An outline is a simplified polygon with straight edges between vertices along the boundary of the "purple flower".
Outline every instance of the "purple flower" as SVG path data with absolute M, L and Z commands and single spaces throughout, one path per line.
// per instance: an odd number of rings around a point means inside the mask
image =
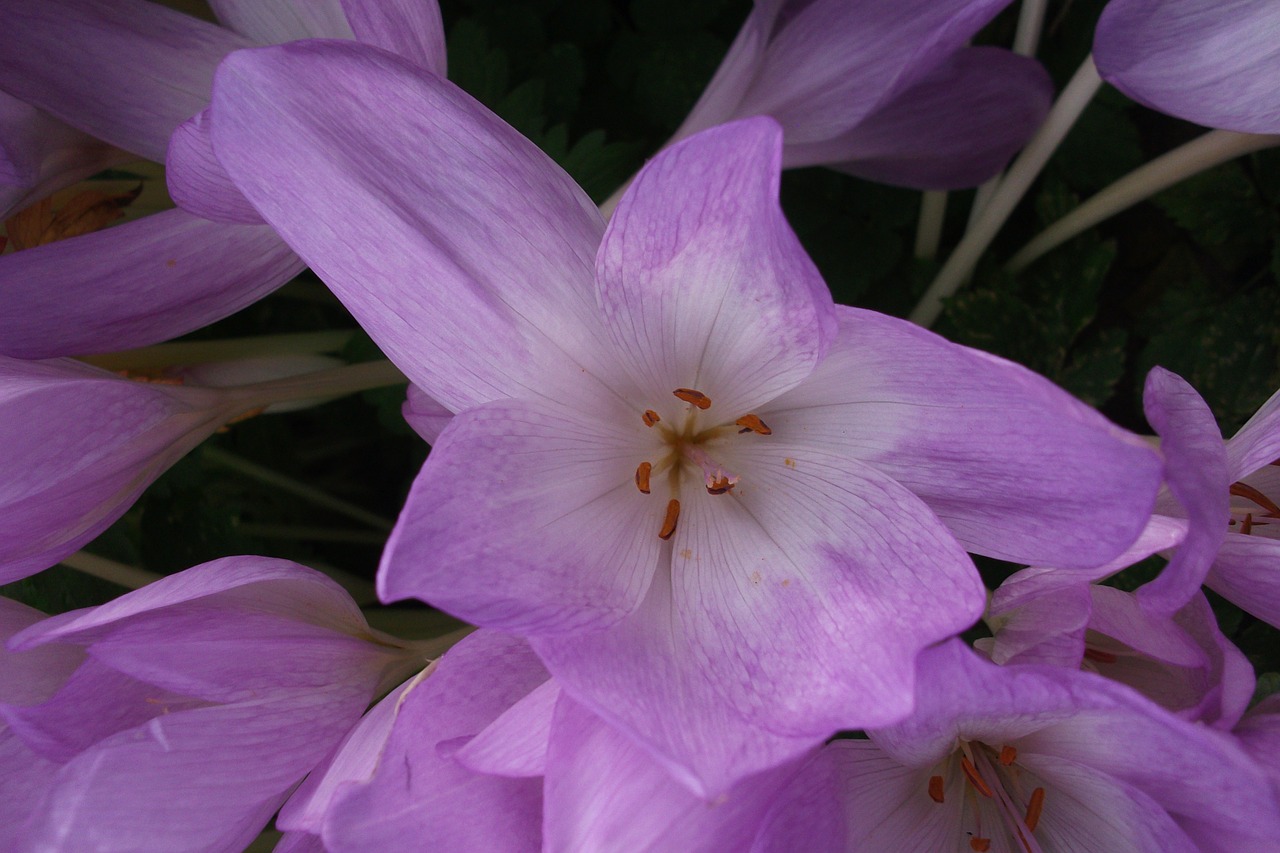
M 638 177 L 608 228 L 580 189 L 531 144 L 446 82 L 382 53 L 343 43 L 310 43 L 238 53 L 219 72 L 212 115 L 215 151 L 243 192 L 343 299 L 370 333 L 423 391 L 453 412 L 412 492 L 379 570 L 386 598 L 419 597 L 479 624 L 527 634 L 565 688 L 596 713 L 634 733 L 697 791 L 722 791 L 733 779 L 801 752 L 839 728 L 889 722 L 911 708 L 911 661 L 919 649 L 968 625 L 982 609 L 982 588 L 960 545 L 1005 558 L 1087 563 L 1108 559 L 1135 538 L 1148 515 L 1160 465 L 1152 451 L 1038 377 L 998 359 L 952 345 L 902 321 L 835 306 L 776 205 L 781 135 L 771 119 L 749 120 L 706 132 L 658 156 Z
M 163 579 L 105 605 L 37 621 L 12 637 L 3 669 L 0 742 L 32 752 L 48 771 L 19 816 L 10 812 L 4 826 L 18 841 L 7 849 L 186 849 L 238 851 L 257 834 L 302 778 L 324 759 L 356 722 L 370 701 L 422 665 L 418 651 L 368 627 L 357 607 L 340 587 L 316 572 L 282 560 L 242 556 L 215 561 Z M 57 675 L 35 692 L 13 682 L 38 662 L 55 662 Z M 9 770 L 11 753 L 1 753 Z
M 1094 40 L 1094 58 L 1102 78 L 1138 102 L 1163 112 L 1209 127 L 1259 134 L 1280 134 L 1280 5 L 1270 0 L 1110 0 L 1099 21 Z
M 915 0 L 909 3 L 881 0 L 852 4 L 845 0 L 758 0 L 721 65 L 673 141 L 721 123 L 757 115 L 771 115 L 785 128 L 784 167 L 823 164 L 868 179 L 925 189 L 950 189 L 976 185 L 999 171 L 1041 123 L 1052 96 L 1052 83 L 1037 62 L 996 48 L 965 48 L 966 42 L 1007 4 L 1010 0 Z
M 120 151 L 166 164 L 169 189 L 181 209 L 166 211 L 99 233 L 92 233 L 0 258 L 0 352 L 15 357 L 37 358 L 119 350 L 165 340 L 217 320 L 257 300 L 300 272 L 304 265 L 255 214 L 233 188 L 211 154 L 199 114 L 208 104 L 213 71 L 224 55 L 242 47 L 310 37 L 354 38 L 395 51 L 441 74 L 444 69 L 443 33 L 437 5 L 431 0 L 410 4 L 389 0 L 282 0 L 267 4 L 252 0 L 215 0 L 211 5 L 225 29 L 143 0 L 1 0 L 0 87 L 18 101 L 0 100 L 0 147 L 21 180 L 47 194 L 102 167 L 104 157 L 119 159 Z M 43 112 L 16 116 L 24 125 L 9 131 L 8 114 L 33 107 Z M 34 132 L 57 134 L 33 141 Z

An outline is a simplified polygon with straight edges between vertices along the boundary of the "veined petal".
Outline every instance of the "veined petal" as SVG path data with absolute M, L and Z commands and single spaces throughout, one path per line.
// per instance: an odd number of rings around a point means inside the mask
M 451 84 L 388 53 L 349 42 L 299 42 L 235 54 L 221 66 L 214 95 L 213 135 L 216 154 L 246 196 L 347 305 L 384 350 L 424 391 L 455 411 L 495 399 L 535 394 L 581 399 L 588 374 L 610 358 L 592 292 L 593 260 L 604 222 L 583 191 L 541 151 Z
M 1272 626 L 1280 628 L 1280 573 L 1276 569 L 1280 556 L 1280 540 L 1232 533 L 1226 535 L 1205 584 L 1216 592 Z
M 1008 4 L 1009 0 L 872 0 L 852 9 L 845 0 L 815 0 L 790 17 L 771 41 L 764 62 L 737 115 L 771 115 L 787 129 L 789 142 L 804 143 L 827 139 L 847 131 L 899 91 L 910 86 L 957 49 Z
M 997 625 L 990 651 L 991 660 L 999 665 L 1039 663 L 1075 668 L 1080 665 L 1085 648 L 1084 638 L 1091 611 L 1091 605 L 1088 583 L 1083 581 L 1071 586 L 1043 590 L 1037 595 L 1026 589 L 1048 574 L 1033 574 L 1037 569 L 1027 569 L 1009 578 L 996 592 L 990 607 L 991 616 Z M 1002 592 L 1014 599 L 1013 603 L 1002 600 Z M 1012 583 L 1014 594 L 1009 596 L 1005 588 Z
M 442 431 L 447 427 L 453 416 L 452 412 L 415 385 L 410 384 L 407 389 L 405 402 L 402 406 L 402 414 L 406 421 L 418 435 L 430 444 L 434 445 Z
M 828 289 L 783 217 L 778 201 L 781 131 L 773 120 L 759 118 L 707 130 L 659 154 L 639 173 L 612 216 L 597 262 L 600 301 L 610 335 L 623 352 L 636 383 L 654 400 L 669 400 L 674 388 L 692 388 L 706 394 L 731 421 L 796 384 L 813 370 L 835 333 L 834 309 Z
M 266 44 L 311 38 L 353 38 L 352 31 L 339 0 L 209 0 L 209 6 L 223 25 L 257 43 Z
M 566 696 L 557 705 L 549 751 L 546 784 L 545 848 L 549 851 L 681 851 L 711 853 L 748 850 L 765 812 L 798 768 L 799 761 L 765 771 L 744 781 L 710 804 L 676 783 L 665 769 L 630 740 Z
M 0 849 L 18 850 L 22 825 L 52 782 L 59 765 L 41 757 L 32 751 L 10 730 L 0 726 Z
M 212 222 L 173 209 L 108 229 L 0 257 L 0 353 L 27 359 L 122 350 L 167 340 L 222 318 L 259 299 L 299 273 L 305 266 L 269 227 Z
M 1108 561 L 1136 540 L 1148 521 L 1161 475 L 1161 458 L 1141 440 L 1115 426 L 1044 379 L 1005 360 L 953 344 L 901 320 L 841 306 L 839 336 L 825 360 L 805 382 L 758 412 L 777 434 L 801 434 L 814 445 L 841 452 L 881 470 L 921 497 L 968 550 L 1012 561 L 1069 568 L 1088 568 Z
M 1143 606 L 1167 615 L 1185 605 L 1200 589 L 1226 532 L 1229 518 L 1228 489 L 1229 484 L 1227 455 L 1213 414 L 1198 393 L 1182 377 L 1155 366 L 1147 377 L 1144 394 L 1144 407 L 1147 418 L 1161 438 L 1161 449 L 1166 458 L 1165 477 L 1170 490 L 1188 516 L 1188 532 L 1168 564 L 1156 579 L 1144 585 L 1137 594 Z
M 170 196 L 179 207 L 197 216 L 215 221 L 248 224 L 263 224 L 262 218 L 240 192 L 213 153 L 207 109 L 186 121 L 177 128 L 170 139 L 166 162 L 165 176 Z
M 1280 88 L 1276 84 L 1280 60 L 1280 6 L 1268 0 L 1110 0 L 1097 24 L 1093 55 L 1102 78 L 1136 100 L 1156 109 L 1205 126 L 1254 133 L 1280 133 Z
M 877 109 L 847 133 L 828 142 L 786 146 L 785 162 L 789 167 L 819 163 L 873 181 L 921 189 L 956 189 L 974 186 L 996 175 L 1039 127 L 1050 106 L 1054 89 L 1047 73 L 1038 62 L 999 48 L 977 47 L 958 51 L 930 74 Z
M 389 50 L 443 78 L 446 73 L 446 54 L 444 30 L 438 3 L 434 0 L 341 0 L 341 5 L 356 37 L 359 41 Z
M 635 470 L 648 437 L 639 415 L 606 400 L 592 402 L 593 411 L 543 402 L 496 402 L 456 415 L 442 434 L 415 482 L 383 557 L 378 576 L 379 594 L 385 600 L 416 597 L 476 624 L 524 633 L 582 631 L 615 622 L 637 607 L 658 562 L 661 515 L 655 497 L 642 494 L 635 485 Z
M 906 716 L 913 706 L 913 661 L 922 649 L 966 629 L 978 619 L 986 602 L 980 579 L 968 556 L 917 497 L 876 470 L 775 429 L 772 436 L 737 454 L 743 481 L 726 497 L 694 493 L 682 508 L 673 551 L 674 608 L 700 667 L 736 712 L 778 733 L 821 737 L 835 731 L 884 725 Z
M 84 651 L 74 646 L 54 645 L 38 649 L 20 650 L 7 648 L 9 639 L 24 629 L 47 618 L 43 613 L 14 600 L 0 597 L 0 703 L 20 706 L 40 703 L 55 693 L 85 659 Z
M 1229 475 L 1232 480 L 1238 480 L 1275 461 L 1280 460 L 1280 391 L 1277 391 L 1227 443 Z
M 35 4 L 22 0 L 3 0 L 0 13 L 6 23 L 0 30 L 0 87 L 15 96 L 102 140 L 157 162 L 164 162 L 169 136 L 180 122 L 207 106 L 214 70 L 225 54 L 253 44 L 227 30 L 145 0 L 43 0 Z
M 821 743 L 832 731 L 802 736 L 779 733 L 765 721 L 743 718 L 722 695 L 724 688 L 713 681 L 686 632 L 685 622 L 676 615 L 670 566 L 663 563 L 639 610 L 604 631 L 580 634 L 532 637 L 530 641 L 566 693 L 636 742 L 678 782 L 702 800 L 711 800 L 731 789 L 740 779 L 794 759 Z
M 475 737 L 469 739 L 451 756 L 459 763 L 475 772 L 506 776 L 542 776 L 546 775 L 547 747 L 550 739 L 553 716 L 561 694 L 560 686 L 553 680 L 548 680 L 515 703 Z

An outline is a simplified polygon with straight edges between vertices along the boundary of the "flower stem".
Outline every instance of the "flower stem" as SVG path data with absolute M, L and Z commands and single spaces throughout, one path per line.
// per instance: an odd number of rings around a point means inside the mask
M 1101 81 L 1091 57 L 1087 57 L 1056 101 L 1042 126 L 1019 156 L 973 224 L 908 318 L 926 328 L 933 324 L 941 312 L 943 300 L 953 295 L 971 274 L 978 261 L 1049 158 L 1099 89 Z
M 919 259 L 930 260 L 936 256 L 945 219 L 948 197 L 947 191 L 924 191 L 922 195 L 914 252 L 914 256 Z
M 174 342 L 120 352 L 88 356 L 80 360 L 108 370 L 147 370 L 209 362 L 226 361 L 255 357 L 332 352 L 339 350 L 353 337 L 354 331 L 338 331 L 275 335 L 207 341 L 192 341 Z
M 63 558 L 60 562 L 69 567 L 129 589 L 138 589 L 164 577 L 155 573 L 83 551 L 78 551 Z
M 1030 241 L 1010 259 L 1005 268 L 1011 272 L 1019 272 L 1052 249 L 1100 222 L 1193 175 L 1245 154 L 1280 144 L 1280 135 L 1260 135 L 1221 130 L 1213 130 L 1145 164 L 1102 190 L 1053 224 Z
M 391 531 L 393 523 L 356 505 L 328 494 L 311 486 L 228 452 L 212 446 L 205 446 L 202 450 L 204 458 L 216 464 L 257 480 L 279 490 L 296 496 L 316 505 L 346 516 L 381 531 Z
M 407 379 L 391 361 L 375 361 L 355 364 L 242 386 L 231 390 L 245 403 L 247 408 L 262 407 L 277 403 L 301 400 L 330 398 L 386 386 L 405 383 Z
M 1047 0 L 1022 0 L 1015 36 L 1012 47 L 1013 52 L 1021 55 L 1030 57 L 1035 55 L 1046 15 Z

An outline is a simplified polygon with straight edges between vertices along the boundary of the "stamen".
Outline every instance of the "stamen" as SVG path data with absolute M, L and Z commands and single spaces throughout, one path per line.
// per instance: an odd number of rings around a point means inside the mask
M 1273 516 L 1280 516 L 1280 508 L 1264 494 L 1255 488 L 1242 482 L 1236 482 L 1230 486 L 1229 491 L 1231 495 L 1244 498 L 1253 502 Z
M 694 389 L 678 388 L 673 391 L 674 396 L 702 410 L 709 409 L 711 405 L 711 400 L 703 393 Z
M 970 848 L 977 853 L 985 853 L 991 848 L 991 838 L 975 837 L 970 838 L 969 844 Z
M 1241 521 L 1241 527 L 1240 532 L 1244 535 L 1250 535 L 1253 527 L 1253 521 L 1252 514 L 1248 512 Z
M 651 428 L 660 421 L 660 416 L 655 411 L 651 410 L 645 410 L 642 416 L 643 421 L 646 426 Z
M 749 432 L 753 432 L 763 435 L 771 435 L 772 431 L 759 417 L 753 414 L 747 414 L 735 421 L 736 426 L 744 427 L 738 432 L 741 434 Z
M 667 540 L 674 534 L 679 516 L 680 504 L 677 499 L 671 499 L 668 503 L 665 516 L 660 530 L 658 535 L 660 539 Z
M 1102 663 L 1115 663 L 1118 659 L 1115 654 L 1087 647 L 1086 648 L 1083 655 L 1086 659 Z
M 934 802 L 940 804 L 944 802 L 944 778 L 940 775 L 932 775 L 928 782 L 928 795 Z
M 1024 821 L 1027 827 L 1030 831 L 1034 832 L 1042 813 L 1045 796 L 1045 789 L 1042 787 L 1036 787 L 1032 793 L 1028 805 L 1026 815 Z
M 652 469 L 652 464 L 646 461 L 639 464 L 635 474 L 635 480 L 638 490 L 644 494 L 650 494 L 650 477 Z
M 998 760 L 1001 765 L 1006 767 L 1012 765 L 1016 759 L 1017 755 L 1017 749 L 1010 745 L 1004 745 L 1000 751 Z
M 722 495 L 727 493 L 733 489 L 735 481 L 731 480 L 729 476 L 722 476 L 713 480 L 706 485 L 707 492 L 712 495 Z
M 991 789 L 984 780 L 982 780 L 973 764 L 968 757 L 961 756 L 961 766 L 964 773 L 968 780 L 976 790 L 984 796 L 990 798 L 994 798 L 994 794 Z

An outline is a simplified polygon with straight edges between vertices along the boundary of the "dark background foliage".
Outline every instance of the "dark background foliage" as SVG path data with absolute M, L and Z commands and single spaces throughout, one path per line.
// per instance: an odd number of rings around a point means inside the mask
M 1157 363 L 1184 376 L 1203 393 L 1229 437 L 1280 384 L 1280 153 L 1268 150 L 1206 172 L 1110 220 L 1051 253 L 1016 277 L 1000 271 L 1004 260 L 1044 226 L 1133 167 L 1203 132 L 1195 126 L 1147 110 L 1104 87 L 995 243 L 970 286 L 950 301 L 936 329 L 953 340 L 1008 357 L 1044 374 L 1130 429 L 1149 433 L 1140 408 L 1143 377 Z M 599 201 L 605 198 L 663 144 L 700 93 L 750 8 L 747 0 L 506 0 L 443 0 L 451 78 L 547 151 Z M 165 574 L 223 555 L 251 553 L 279 556 L 341 572 L 367 603 L 384 533 L 246 475 L 226 459 L 246 460 L 391 520 L 428 450 L 399 417 L 401 388 L 363 394 L 295 413 L 254 418 L 216 436 L 161 478 L 128 514 L 88 550 Z M 920 193 L 861 182 L 823 169 L 804 169 L 783 176 L 783 203 L 788 217 L 840 301 L 905 316 L 939 266 L 912 256 Z M 308 272 L 270 298 L 190 338 L 207 339 L 357 327 L 352 319 Z M 1066 0 L 1052 4 L 1040 54 L 1060 88 L 1087 54 L 1102 0 Z M 0 590 L 51 612 L 102 602 L 121 590 L 60 567 Z M 1263 673 L 1280 670 L 1280 650 L 1271 629 L 1223 601 L 1214 600 L 1224 628 Z M 951 193 L 943 239 L 942 258 L 963 232 L 973 192 Z M 1008 45 L 1016 23 L 1016 3 L 981 34 L 979 42 Z M 342 355 L 354 360 L 380 357 L 375 346 L 358 330 Z M 1138 567 L 1115 581 L 1128 586 L 1157 570 L 1159 562 Z M 991 587 L 1013 568 L 986 562 L 981 566 Z M 175 5 L 201 12 L 196 1 Z

